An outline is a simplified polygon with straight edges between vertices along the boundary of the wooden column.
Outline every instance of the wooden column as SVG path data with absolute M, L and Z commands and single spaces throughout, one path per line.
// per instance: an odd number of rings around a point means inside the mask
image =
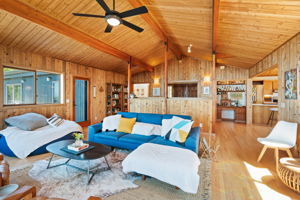
M 128 62 L 128 68 L 127 81 L 128 87 L 127 85 L 128 89 L 128 103 L 127 108 L 128 106 L 128 112 L 130 112 L 130 95 L 133 91 L 132 79 L 132 75 L 131 71 L 132 69 L 132 65 L 131 56 L 130 59 Z
M 246 123 L 248 124 L 252 124 L 252 111 L 253 113 L 252 106 L 252 92 L 253 84 L 252 79 L 247 79 L 246 85 L 247 89 L 246 92 L 247 90 L 247 97 L 246 106 L 247 104 L 246 109 L 247 107 L 246 112 Z
M 217 91 L 216 72 L 216 55 L 217 54 L 213 53 L 212 58 L 213 65 L 211 78 L 212 90 L 212 129 L 213 130 L 209 131 L 215 133 L 216 122 L 217 116 Z
M 165 59 L 164 64 L 164 81 L 165 79 L 164 86 L 164 105 L 165 103 L 164 108 L 164 113 L 168 113 L 167 105 L 168 91 L 168 41 L 165 41 L 165 48 L 164 55 Z

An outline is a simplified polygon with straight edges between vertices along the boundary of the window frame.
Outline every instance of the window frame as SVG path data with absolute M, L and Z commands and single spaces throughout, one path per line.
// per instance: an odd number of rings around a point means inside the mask
M 2 71 L 5 71 L 4 70 L 4 68 L 8 68 L 13 69 L 26 71 L 33 72 L 34 74 L 33 79 L 34 77 L 34 82 L 33 87 L 34 87 L 33 91 L 34 99 L 33 97 L 34 102 L 32 103 L 24 104 L 5 104 L 5 102 L 3 102 L 3 106 L 5 107 L 22 106 L 27 106 L 38 105 L 36 106 L 43 105 L 64 105 L 65 99 L 64 100 L 65 95 L 64 84 L 64 74 L 62 73 L 43 70 L 35 70 L 19 67 L 15 67 L 3 65 Z M 36 87 L 37 81 L 37 74 L 38 72 L 42 72 L 55 74 L 60 75 L 60 103 L 54 103 L 38 104 L 37 101 L 37 85 Z M 4 93 L 4 86 L 5 88 L 4 79 L 4 72 L 3 72 L 3 78 L 2 82 L 3 86 L 3 90 L 2 94 L 7 98 L 6 92 L 5 95 Z M 22 83 L 21 86 L 23 89 Z M 23 92 L 22 93 L 23 95 Z
M 4 85 L 6 86 L 5 94 L 5 98 L 6 102 L 10 101 L 8 99 L 8 88 L 9 86 L 13 86 L 13 94 L 12 92 L 13 96 L 13 102 L 15 102 L 15 86 L 20 86 L 21 90 L 20 89 L 21 94 L 21 98 L 23 97 L 23 93 L 22 91 L 23 87 L 22 83 L 11 83 L 13 84 L 8 84 Z M 13 103 L 15 104 L 7 104 L 10 105 L 21 105 L 19 104 Z M 7 105 L 6 103 L 5 105 Z

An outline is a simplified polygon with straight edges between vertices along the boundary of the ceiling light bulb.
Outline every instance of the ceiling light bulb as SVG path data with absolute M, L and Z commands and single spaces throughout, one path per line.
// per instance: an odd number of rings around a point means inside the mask
M 115 15 L 111 15 L 107 16 L 106 20 L 108 24 L 112 26 L 116 26 L 120 25 L 121 22 L 119 17 Z
M 188 47 L 188 48 L 187 52 L 190 53 L 191 53 L 191 47 Z

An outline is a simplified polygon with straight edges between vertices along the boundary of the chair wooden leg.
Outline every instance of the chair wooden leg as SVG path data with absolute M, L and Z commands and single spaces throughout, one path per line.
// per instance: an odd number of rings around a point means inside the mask
M 261 162 L 260 161 L 262 158 L 264 154 L 268 147 L 265 145 L 264 146 L 257 160 L 257 162 Z
M 292 158 L 293 158 L 293 156 L 290 150 L 291 149 L 286 149 L 286 151 L 289 157 Z

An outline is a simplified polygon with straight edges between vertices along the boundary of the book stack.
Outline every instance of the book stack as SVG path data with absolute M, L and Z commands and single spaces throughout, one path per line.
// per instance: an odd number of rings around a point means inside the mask
M 76 146 L 74 142 L 73 144 L 68 145 L 67 149 L 68 148 L 70 150 L 78 152 L 88 148 L 89 146 L 89 144 L 84 144 L 80 146 Z

